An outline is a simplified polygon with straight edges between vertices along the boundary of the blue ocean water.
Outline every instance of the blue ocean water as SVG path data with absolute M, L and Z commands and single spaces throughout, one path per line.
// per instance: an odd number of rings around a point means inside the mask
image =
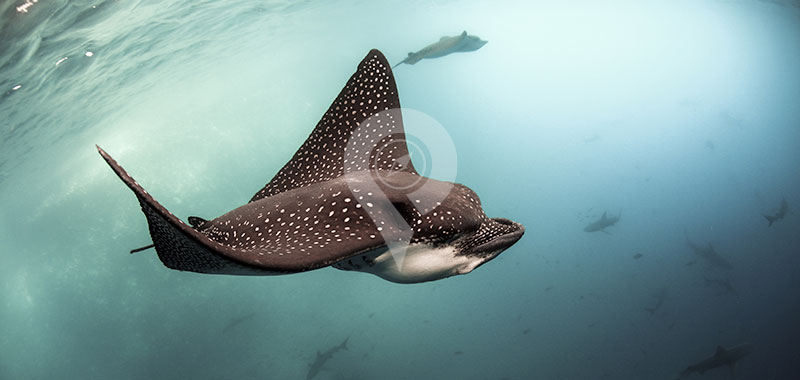
M 348 349 L 336 352 L 314 379 L 672 379 L 689 365 L 712 355 L 718 347 L 752 342 L 754 350 L 736 365 L 735 379 L 795 379 L 800 358 L 799 225 L 794 209 L 800 205 L 800 3 L 787 1 L 451 1 L 2 1 L 0 6 L 0 379 L 304 379 L 317 355 L 348 339 Z M 457 151 L 457 181 L 477 191 L 487 214 L 524 223 L 527 233 L 515 246 L 470 274 L 422 284 L 398 285 L 371 275 L 328 268 L 295 275 L 268 277 L 213 276 L 167 270 L 151 251 L 129 256 L 128 250 L 151 243 L 147 227 L 136 200 L 96 153 L 94 143 L 108 150 L 152 195 L 176 215 L 215 217 L 246 202 L 293 155 L 370 48 L 379 48 L 393 64 L 443 36 L 466 30 L 490 42 L 479 50 L 399 66 L 394 72 L 403 106 L 429 115 L 445 128 Z M 713 268 L 686 243 L 704 247 L 710 243 L 733 269 Z M 607 233 L 582 231 L 605 212 L 622 217 Z M 687 378 L 730 379 L 731 370 L 721 368 Z M 763 216 L 775 214 L 784 198 L 790 210 L 770 227 Z

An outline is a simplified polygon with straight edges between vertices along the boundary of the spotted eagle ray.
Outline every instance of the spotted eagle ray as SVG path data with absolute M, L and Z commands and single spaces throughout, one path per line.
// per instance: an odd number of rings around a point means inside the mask
M 489 41 L 482 40 L 478 37 L 473 35 L 469 35 L 464 30 L 460 35 L 454 36 L 442 36 L 439 41 L 435 42 L 416 52 L 409 52 L 407 57 L 402 61 L 392 66 L 394 68 L 404 63 L 413 65 L 423 59 L 438 58 L 452 53 L 463 52 L 468 52 L 477 50 L 484 46 Z
M 270 275 L 296 273 L 327 267 L 371 273 L 393 282 L 412 283 L 436 280 L 469 272 L 494 258 L 519 240 L 525 231 L 523 226 L 508 219 L 486 217 L 477 194 L 464 185 L 431 179 L 420 175 L 412 164 L 406 144 L 398 93 L 390 66 L 381 52 L 372 49 L 362 61 L 337 98 L 293 157 L 248 203 L 212 220 L 189 216 L 189 225 L 172 214 L 143 189 L 111 156 L 98 146 L 97 150 L 118 176 L 135 194 L 146 217 L 155 252 L 166 267 L 177 270 L 211 274 L 252 275 Z

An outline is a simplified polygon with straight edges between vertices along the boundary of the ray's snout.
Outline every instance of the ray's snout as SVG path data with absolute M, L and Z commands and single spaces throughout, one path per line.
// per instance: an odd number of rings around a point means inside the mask
M 504 218 L 491 218 L 490 220 L 504 227 L 508 231 L 497 237 L 486 245 L 486 249 L 502 251 L 510 247 L 521 239 L 525 231 L 524 226 L 511 220 Z
M 516 243 L 524 234 L 526 228 L 520 224 L 505 218 L 489 218 L 481 227 L 474 239 L 464 253 L 468 255 L 483 256 L 481 257 L 493 258 Z

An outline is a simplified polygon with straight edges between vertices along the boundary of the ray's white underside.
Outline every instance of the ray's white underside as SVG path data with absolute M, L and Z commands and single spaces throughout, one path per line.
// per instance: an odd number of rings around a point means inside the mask
M 395 250 L 394 255 L 386 248 L 369 252 L 340 262 L 333 265 L 336 269 L 357 271 L 374 274 L 386 280 L 398 283 L 415 283 L 432 281 L 470 272 L 481 264 L 487 261 L 495 255 L 485 257 L 458 255 L 458 250 L 453 246 L 447 246 L 435 247 L 429 244 L 421 243 L 409 244 L 405 250 Z

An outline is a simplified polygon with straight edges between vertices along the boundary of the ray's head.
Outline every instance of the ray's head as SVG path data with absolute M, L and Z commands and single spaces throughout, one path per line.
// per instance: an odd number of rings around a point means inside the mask
M 483 40 L 477 36 L 473 35 L 466 35 L 464 41 L 465 45 L 463 51 L 474 51 L 479 49 L 485 45 L 489 41 Z
M 423 177 L 423 183 L 419 184 L 419 178 L 403 174 L 394 176 L 393 181 L 418 181 L 416 186 L 396 186 L 404 190 L 398 191 L 389 186 L 382 186 L 382 190 L 391 197 L 394 208 L 398 210 L 413 231 L 411 245 L 426 244 L 432 248 L 448 249 L 446 255 L 452 255 L 452 262 L 457 265 L 449 275 L 464 274 L 491 260 L 518 241 L 524 235 L 525 228 L 520 224 L 505 218 L 489 218 L 485 214 L 478 196 L 473 190 L 461 184 L 441 181 Z

